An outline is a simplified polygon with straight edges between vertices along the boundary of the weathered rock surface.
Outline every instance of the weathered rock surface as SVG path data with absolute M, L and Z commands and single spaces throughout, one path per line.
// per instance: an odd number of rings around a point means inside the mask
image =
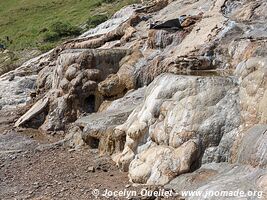
M 165 186 L 167 188 L 172 188 L 179 194 L 185 198 L 190 200 L 207 199 L 213 200 L 218 199 L 222 200 L 227 198 L 232 199 L 266 199 L 266 169 L 257 169 L 247 165 L 232 165 L 225 163 L 211 163 L 204 165 L 199 169 L 194 172 L 189 174 L 185 174 L 178 177 Z M 183 191 L 195 191 L 195 195 L 191 195 L 183 193 Z M 243 191 L 244 194 L 239 193 L 238 191 Z M 227 194 L 228 190 L 230 192 Z
M 90 146 L 94 148 L 98 148 L 102 154 L 106 153 L 110 154 L 122 151 L 124 146 L 125 140 L 126 135 L 118 135 L 114 134 L 114 130 L 116 126 L 121 124 L 125 122 L 130 114 L 143 100 L 145 88 L 141 88 L 137 90 L 129 93 L 124 96 L 124 97 L 114 101 L 109 104 L 103 111 L 79 118 L 75 123 L 82 128 L 83 132 L 82 133 L 82 137 L 85 142 Z M 105 104 L 106 102 L 102 103 Z
M 249 127 L 254 124 L 261 123 L 267 124 L 267 89 L 267 58 L 259 57 L 253 57 L 243 61 L 239 63 L 235 71 L 236 76 L 240 78 L 240 96 L 242 108 L 242 114 L 245 121 L 245 126 Z
M 30 93 L 34 91 L 35 84 L 37 77 L 37 75 L 33 75 L 22 77 L 18 76 L 14 76 L 12 75 L 11 77 L 7 76 L 7 77 L 0 78 L 0 83 L 1 81 L 0 88 L 0 92 L 1 90 L 0 97 L 1 95 L 0 102 L 0 108 L 4 109 L 15 108 L 16 105 L 20 105 L 22 106 L 26 104 L 30 99 Z
M 136 9 L 141 8 L 141 6 L 139 5 L 132 5 L 124 8 L 117 12 L 112 18 L 101 24 L 95 28 L 88 31 L 82 34 L 80 37 L 81 38 L 99 35 L 102 35 L 116 29 L 117 28 L 124 22 L 128 20 L 134 13 Z
M 217 191 L 219 192 L 226 191 L 242 191 L 245 193 L 242 199 L 265 199 L 267 195 L 266 179 L 267 175 L 266 166 L 266 141 L 267 125 L 257 125 L 250 129 L 245 135 L 240 145 L 239 151 L 237 155 L 237 159 L 234 164 L 224 163 L 212 163 L 203 165 L 201 168 L 192 173 L 182 175 L 174 179 L 167 185 L 164 187 L 173 189 L 177 192 L 181 194 L 182 191 L 200 191 L 200 195 L 201 199 L 226 199 L 222 196 L 208 195 L 209 193 Z M 199 199 L 199 197 L 188 197 L 188 199 Z M 255 190 L 254 196 L 248 194 L 250 190 L 252 194 Z M 252 144 L 251 141 L 255 141 Z
M 17 126 L 17 127 L 21 125 L 22 124 L 26 123 L 32 118 L 38 115 L 43 112 L 44 112 L 45 109 L 47 109 L 49 100 L 46 96 L 46 98 L 40 100 L 22 117 L 17 121 L 16 120 L 15 126 Z
M 124 151 L 116 158 L 117 162 L 123 169 L 127 170 L 129 165 L 130 177 L 136 176 L 135 171 L 147 172 L 136 178 L 132 178 L 133 182 L 153 184 L 162 184 L 166 183 L 175 176 L 188 171 L 192 168 L 196 167 L 201 164 L 201 158 L 207 148 L 218 146 L 223 136 L 239 127 L 240 122 L 238 98 L 238 90 L 236 82 L 233 77 L 216 77 L 181 76 L 170 74 L 164 74 L 155 79 L 149 86 L 146 92 L 146 98 L 143 104 L 134 111 L 123 125 L 116 127 L 116 132 L 126 133 L 127 136 Z M 169 166 L 162 166 L 156 163 L 163 163 L 167 158 Z M 224 161 L 223 154 L 213 161 Z M 147 160 L 145 155 L 155 156 L 156 159 Z M 179 165 L 184 162 L 187 167 L 180 169 Z M 186 155 L 183 154 L 179 155 L 176 151 L 186 152 Z M 134 169 L 138 166 L 138 171 Z M 145 168 L 150 170 L 141 170 Z M 153 175 L 154 172 L 159 175 Z
M 21 117 L 15 125 L 20 126 L 25 122 L 24 117 L 28 121 L 36 115 L 44 112 L 44 108 L 48 106 L 47 112 L 48 114 L 41 128 L 44 130 L 57 130 L 64 129 L 65 123 L 72 122 L 77 119 L 80 114 L 85 113 L 91 113 L 96 111 L 102 102 L 102 97 L 98 91 L 98 84 L 106 78 L 110 74 L 116 73 L 119 68 L 119 61 L 125 56 L 127 52 L 126 50 L 117 50 L 67 50 L 62 52 L 58 58 L 52 78 L 52 86 L 49 92 L 41 101 L 47 101 L 44 99 L 49 99 L 49 103 L 45 106 L 41 103 L 40 106 L 37 102 L 31 110 Z
M 0 76 L 0 108 L 5 108 L 9 109 L 18 105 L 24 106 L 30 99 L 30 92 L 34 92 L 38 73 L 46 65 L 53 65 L 49 61 L 49 52 L 38 57 L 32 59 L 26 62 L 20 67 L 14 70 Z

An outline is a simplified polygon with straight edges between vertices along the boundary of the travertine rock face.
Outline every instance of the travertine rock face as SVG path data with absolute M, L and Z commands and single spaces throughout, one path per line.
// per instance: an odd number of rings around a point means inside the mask
M 114 128 L 119 125 L 125 122 L 132 111 L 139 105 L 140 105 L 144 98 L 143 99 L 145 88 L 140 88 L 140 89 L 128 93 L 122 98 L 116 100 L 112 102 L 103 102 L 102 107 L 100 112 L 79 118 L 75 123 L 77 125 L 83 130 L 82 135 L 83 140 L 91 147 L 99 149 L 101 154 L 106 154 L 104 153 L 110 154 L 122 151 L 124 147 L 126 135 L 116 135 L 114 132 Z
M 40 106 L 37 104 L 28 112 L 17 121 L 16 126 L 19 126 L 26 123 L 38 114 L 46 111 L 48 114 L 44 122 L 41 127 L 44 130 L 59 130 L 64 129 L 66 123 L 75 121 L 80 114 L 96 112 L 102 101 L 102 97 L 98 90 L 98 84 L 106 78 L 110 74 L 116 73 L 119 69 L 119 61 L 125 56 L 127 52 L 126 50 L 114 50 L 67 50 L 61 53 L 57 60 L 56 66 L 52 78 L 52 87 L 49 93 L 43 98 L 49 99 L 49 103 L 45 104 L 46 106 Z M 39 101 L 46 101 L 42 99 Z
M 238 96 L 238 90 L 236 80 L 231 77 L 217 77 L 181 76 L 170 74 L 164 74 L 155 79 L 147 89 L 145 102 L 132 113 L 124 125 L 116 127 L 116 132 L 125 132 L 127 136 L 125 148 L 123 152 L 115 158 L 117 162 L 123 169 L 127 170 L 129 165 L 129 172 L 133 182 L 153 184 L 159 183 L 163 184 L 169 181 L 172 177 L 188 171 L 201 163 L 201 157 L 207 148 L 218 146 L 222 137 L 238 127 L 240 123 Z M 134 173 L 142 170 L 143 167 L 149 169 L 145 175 L 138 175 Z M 165 158 L 169 160 L 170 167 L 158 163 L 164 163 Z M 218 161 L 224 161 L 223 156 L 215 159 Z M 158 176 L 152 174 L 157 170 Z M 180 167 L 181 163 L 187 167 Z M 152 158 L 148 160 L 149 154 Z
M 254 167 L 266 168 L 267 166 L 267 151 L 266 153 L 267 145 L 266 141 L 267 137 L 267 125 L 256 125 L 251 128 L 247 131 L 245 132 L 244 136 L 241 141 L 236 156 L 236 162 L 240 163 L 241 164 L 245 164 L 250 165 Z M 253 144 L 250 142 L 253 141 Z
M 53 65 L 53 62 L 50 63 L 49 56 L 49 52 L 38 57 L 32 59 L 26 62 L 20 67 L 14 70 L 0 76 L 0 108 L 5 109 L 15 108 L 17 105 L 24 106 L 31 99 L 30 96 L 31 93 L 34 92 L 37 78 L 37 74 L 42 70 L 45 65 Z
M 89 113 L 97 110 L 103 99 L 115 99 L 121 97 L 129 90 L 144 86 L 150 83 L 156 77 L 164 72 L 173 72 L 178 73 L 182 71 L 214 69 L 213 60 L 209 55 L 204 55 L 206 52 L 206 48 L 198 47 L 206 44 L 209 39 L 211 44 L 216 38 L 216 34 L 211 34 L 212 38 L 207 36 L 217 23 L 211 24 L 208 28 L 203 30 L 206 35 L 198 39 L 197 49 L 204 49 L 202 53 L 191 53 L 196 52 L 196 48 L 190 49 L 184 47 L 187 41 L 196 40 L 196 33 L 193 33 L 197 23 L 201 23 L 205 16 L 202 12 L 206 11 L 211 16 L 219 13 L 219 8 L 222 3 L 220 0 L 214 5 L 211 3 L 204 6 L 202 11 L 198 11 L 194 8 L 204 3 L 204 1 L 198 2 L 193 6 L 181 1 L 174 2 L 167 5 L 168 1 L 157 2 L 157 4 L 148 8 L 136 5 L 127 7 L 115 14 L 113 18 L 103 24 L 99 25 L 96 29 L 89 31 L 78 38 L 67 42 L 57 47 L 54 51 L 49 53 L 47 63 L 43 63 L 36 84 L 36 88 L 37 100 L 45 96 L 49 98 L 49 108 L 44 109 L 47 116 L 41 128 L 44 130 L 57 130 L 64 129 L 64 124 L 73 121 L 84 112 Z M 162 21 L 177 17 L 184 14 L 188 14 L 184 18 L 181 30 L 149 30 L 149 24 L 155 21 Z M 183 10 L 173 10 L 173 6 L 185 7 Z M 127 56 L 124 49 L 132 49 Z M 19 120 L 19 125 L 23 125 L 24 120 Z M 27 114 L 28 123 L 32 118 Z M 99 48 L 99 50 L 83 50 L 86 49 L 92 49 Z M 178 49 L 184 53 L 176 53 Z M 195 11 L 190 12 L 191 8 Z M 41 66 L 41 60 L 38 64 Z M 219 18 L 223 18 L 221 14 Z M 154 12 L 160 10 L 160 12 Z
M 192 173 L 185 174 L 178 177 L 165 186 L 168 189 L 172 188 L 186 199 L 193 200 L 205 199 L 212 200 L 223 200 L 227 198 L 231 199 L 266 199 L 266 178 L 267 176 L 266 169 L 262 169 L 252 168 L 251 166 L 243 165 L 230 165 L 226 163 L 211 163 L 202 166 L 201 168 Z M 185 195 L 184 191 L 196 191 L 196 193 L 200 194 L 199 196 L 195 195 Z M 234 191 L 236 194 L 236 196 L 232 196 Z M 241 190 L 244 194 L 239 193 Z M 229 192 L 228 195 L 225 191 Z
M 208 195 L 207 192 L 238 191 L 236 190 L 243 191 L 245 194 L 244 199 L 266 199 L 267 195 L 266 179 L 267 175 L 266 168 L 266 141 L 267 125 L 256 125 L 246 132 L 244 137 L 240 145 L 239 151 L 237 154 L 237 159 L 234 164 L 224 163 L 211 163 L 203 165 L 201 168 L 192 173 L 182 175 L 174 179 L 167 185 L 165 187 L 170 189 L 171 188 L 180 194 L 183 191 L 202 191 L 203 195 L 199 197 L 192 197 L 187 196 L 188 199 L 208 199 L 212 200 L 219 199 L 226 199 L 222 196 Z M 255 192 L 255 196 L 247 194 L 248 191 Z
M 242 114 L 245 121 L 245 126 L 249 127 L 254 124 L 261 123 L 267 123 L 267 64 L 267 58 L 258 57 L 254 57 L 239 63 L 234 73 L 239 77 L 240 85 L 240 95 L 242 110 Z

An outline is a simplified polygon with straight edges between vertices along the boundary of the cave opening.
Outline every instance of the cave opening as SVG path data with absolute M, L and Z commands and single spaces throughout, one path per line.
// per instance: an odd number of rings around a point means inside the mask
M 87 97 L 84 102 L 84 108 L 85 112 L 90 113 L 96 112 L 95 111 L 95 103 L 96 99 L 94 95 L 91 95 Z
M 100 142 L 98 138 L 93 137 L 89 136 L 91 137 L 88 137 L 86 141 L 85 141 L 87 145 L 89 145 L 90 148 L 94 149 L 98 149 L 99 145 L 99 141 Z

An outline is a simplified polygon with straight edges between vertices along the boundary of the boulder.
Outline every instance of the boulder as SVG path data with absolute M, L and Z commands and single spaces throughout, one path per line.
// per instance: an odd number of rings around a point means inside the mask
M 49 101 L 49 98 L 48 97 L 44 97 L 44 98 L 39 100 L 30 110 L 16 121 L 15 126 L 18 127 L 23 124 L 27 122 L 41 113 L 44 112 L 45 109 L 47 109 Z

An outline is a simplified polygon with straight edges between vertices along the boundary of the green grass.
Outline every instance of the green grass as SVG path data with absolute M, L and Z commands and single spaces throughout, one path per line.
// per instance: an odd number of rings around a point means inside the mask
M 42 51 L 46 51 L 52 48 L 67 38 L 74 37 L 74 35 L 62 34 L 54 40 L 45 40 L 47 33 L 55 23 L 61 22 L 62 23 L 68 24 L 74 28 L 79 27 L 84 24 L 95 15 L 103 14 L 109 17 L 123 6 L 136 2 L 136 0 L 62 0 L 0 0 L 0 41 L 5 44 L 9 50 L 15 51 L 19 51 L 27 49 L 33 49 L 37 48 Z M 8 36 L 11 42 L 6 41 L 6 36 Z

